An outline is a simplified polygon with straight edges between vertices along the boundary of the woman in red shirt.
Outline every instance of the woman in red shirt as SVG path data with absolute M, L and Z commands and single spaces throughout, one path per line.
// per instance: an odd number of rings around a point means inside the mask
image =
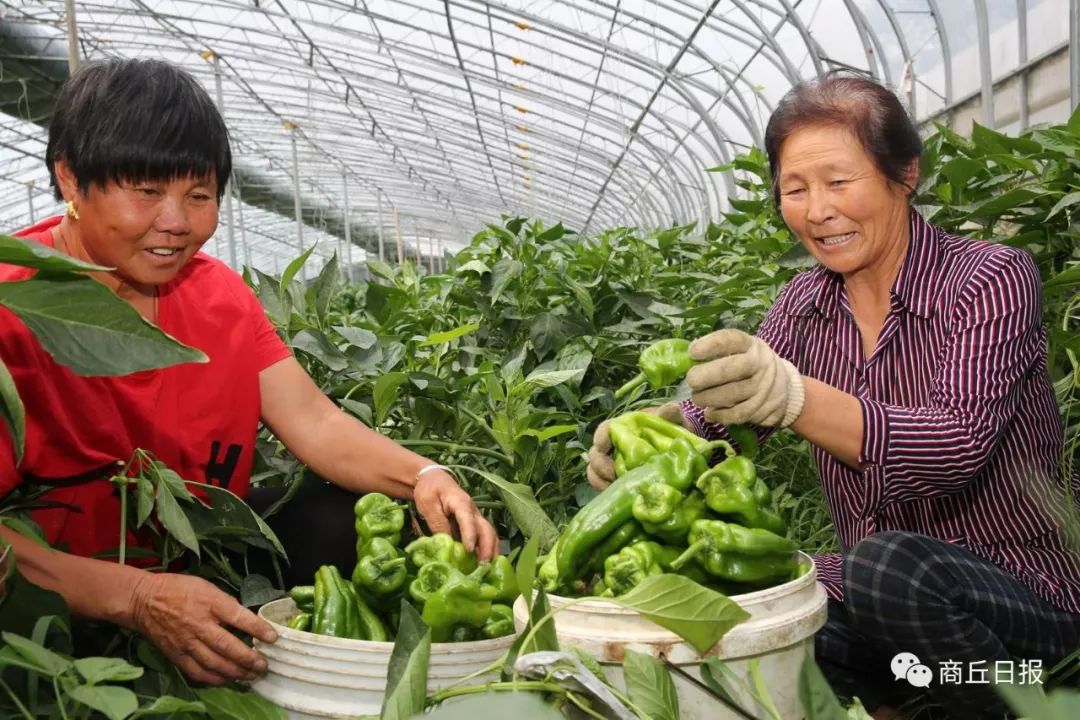
M 147 449 L 186 479 L 218 484 L 246 497 L 258 423 L 263 421 L 294 455 L 318 475 L 351 493 L 377 492 L 412 501 L 433 531 L 459 530 L 464 545 L 486 559 L 497 554 L 497 534 L 447 470 L 381 436 L 337 408 L 314 383 L 279 338 L 241 276 L 199 251 L 218 226 L 218 207 L 231 171 L 231 152 L 224 122 L 208 95 L 189 74 L 163 61 L 114 59 L 82 65 L 64 85 L 51 125 L 46 159 L 57 196 L 67 202 L 67 212 L 21 234 L 83 261 L 112 268 L 93 276 L 171 336 L 206 353 L 209 361 L 114 377 L 79 377 L 53 361 L 26 327 L 9 311 L 0 311 L 0 356 L 11 372 L 26 407 L 25 457 L 16 465 L 7 433 L 0 434 L 0 493 L 29 481 L 56 485 L 47 498 L 67 505 L 35 514 L 49 541 L 70 551 L 47 550 L 2 527 L 0 533 L 13 546 L 21 572 L 31 581 L 62 594 L 75 614 L 135 628 L 151 639 L 192 679 L 213 684 L 250 677 L 266 668 L 263 658 L 222 626 L 230 626 L 273 643 L 273 628 L 210 583 L 190 575 L 151 572 L 85 557 L 116 546 L 120 507 L 107 478 L 138 449 Z M 0 266 L 0 280 L 17 281 L 31 275 L 26 269 Z M 353 544 L 344 537 L 325 537 L 325 545 Z M 349 495 L 341 496 L 344 511 L 350 513 Z

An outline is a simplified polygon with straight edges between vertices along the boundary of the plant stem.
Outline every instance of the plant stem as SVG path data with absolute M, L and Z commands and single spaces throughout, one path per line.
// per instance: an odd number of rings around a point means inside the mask
M 57 707 L 59 708 L 61 716 L 64 720 L 69 720 L 58 683 L 58 678 L 54 676 L 52 680 L 54 691 L 57 701 Z
M 128 484 L 126 481 L 121 483 L 120 492 L 120 502 L 121 506 L 120 521 L 120 529 L 119 552 L 118 562 L 121 566 L 125 565 L 126 553 L 126 539 L 128 506 Z
M 620 400 L 638 387 L 647 382 L 647 379 L 644 373 L 640 373 L 615 391 L 614 396 L 616 400 Z
M 433 440 L 408 439 L 395 441 L 403 447 L 430 447 L 445 450 L 449 453 L 454 454 L 458 453 L 476 455 L 493 458 L 513 467 L 513 458 L 500 452 L 484 448 L 469 446 L 447 441 Z
M 7 683 L 0 679 L 0 686 L 6 691 L 22 714 L 28 720 L 34 720 L 34 716 L 29 711 L 10 687 Z
M 517 682 L 496 682 L 473 686 L 445 689 L 435 693 L 429 698 L 429 704 L 437 704 L 453 697 L 490 692 L 502 692 L 533 691 L 565 693 L 565 688 L 557 683 L 542 681 L 521 681 Z
M 566 692 L 565 694 L 566 698 L 580 710 L 587 715 L 598 720 L 606 720 L 606 716 L 600 714 L 591 708 L 587 703 L 582 700 L 574 692 Z

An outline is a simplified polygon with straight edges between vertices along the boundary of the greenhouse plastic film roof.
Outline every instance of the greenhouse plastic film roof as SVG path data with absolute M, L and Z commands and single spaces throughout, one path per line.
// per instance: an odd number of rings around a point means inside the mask
M 236 168 L 229 206 L 207 250 L 231 263 L 276 271 L 314 242 L 321 259 L 335 252 L 357 265 L 383 241 L 386 258 L 421 255 L 425 258 L 457 249 L 478 230 L 504 213 L 541 217 L 585 232 L 629 224 L 650 227 L 715 218 L 735 191 L 732 174 L 706 172 L 761 141 L 769 113 L 793 83 L 838 69 L 861 71 L 894 87 L 919 121 L 978 122 L 1008 130 L 1065 117 L 1076 102 L 1076 0 L 520 0 L 236 1 L 132 0 L 76 2 L 72 32 L 64 0 L 0 0 L 0 161 L 0 221 L 10 230 L 57 211 L 43 163 L 47 123 L 58 86 L 67 74 L 70 36 L 82 59 L 119 56 L 162 57 L 189 69 L 221 104 L 233 141 Z

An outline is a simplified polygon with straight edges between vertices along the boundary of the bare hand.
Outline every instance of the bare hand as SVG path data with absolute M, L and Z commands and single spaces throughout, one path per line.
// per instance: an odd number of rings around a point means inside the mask
M 270 624 L 239 604 L 236 600 L 207 581 L 197 577 L 172 573 L 148 574 L 139 582 L 133 594 L 131 612 L 134 627 L 151 641 L 192 680 L 211 685 L 219 685 L 236 680 L 253 680 L 267 669 L 266 661 L 258 652 L 227 631 L 223 625 L 237 629 L 268 643 L 274 643 L 278 636 Z
M 451 475 L 440 470 L 423 474 L 414 488 L 413 498 L 419 512 L 423 516 L 432 532 L 452 534 L 454 523 L 460 532 L 460 539 L 466 549 L 475 553 L 481 561 L 489 561 L 498 555 L 498 537 L 494 528 L 483 516 L 471 497 L 457 483 Z

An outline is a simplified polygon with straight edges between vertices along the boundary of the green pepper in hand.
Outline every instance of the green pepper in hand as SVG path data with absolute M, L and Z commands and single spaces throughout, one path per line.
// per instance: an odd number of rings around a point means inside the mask
M 387 496 L 380 493 L 368 493 L 361 497 L 354 505 L 355 527 L 358 538 L 358 552 L 361 545 L 374 537 L 383 537 L 395 546 L 401 543 L 401 532 L 404 526 L 405 518 L 404 509 Z
M 749 528 L 762 528 L 780 535 L 786 534 L 786 525 L 780 516 L 771 507 L 772 496 L 768 486 L 757 475 L 753 462 L 742 456 L 735 455 L 729 457 L 699 477 L 696 483 L 697 487 L 704 492 L 706 504 L 714 512 L 728 519 L 732 519 Z
M 665 339 L 654 343 L 648 347 L 639 355 L 638 366 L 641 372 L 633 379 L 615 391 L 615 398 L 620 399 L 647 381 L 655 389 L 672 384 L 684 376 L 693 364 L 689 351 L 690 341 L 683 339 Z
M 690 545 L 686 551 L 671 563 L 672 569 L 678 571 L 694 560 L 710 575 L 726 580 L 742 583 L 762 583 L 788 578 L 796 565 L 795 545 L 792 541 L 762 528 L 749 528 L 719 520 L 698 520 L 693 523 L 688 538 Z
M 405 551 L 410 561 L 416 568 L 420 568 L 432 562 L 443 562 L 447 563 L 464 573 L 469 573 L 476 569 L 477 563 L 475 555 L 466 550 L 463 545 L 448 534 L 438 533 L 431 536 L 419 538 L 405 547 Z
M 390 595 L 403 587 L 407 578 L 406 560 L 401 551 L 386 538 L 377 536 L 370 539 L 361 546 L 361 554 L 352 576 L 352 583 L 375 597 Z

